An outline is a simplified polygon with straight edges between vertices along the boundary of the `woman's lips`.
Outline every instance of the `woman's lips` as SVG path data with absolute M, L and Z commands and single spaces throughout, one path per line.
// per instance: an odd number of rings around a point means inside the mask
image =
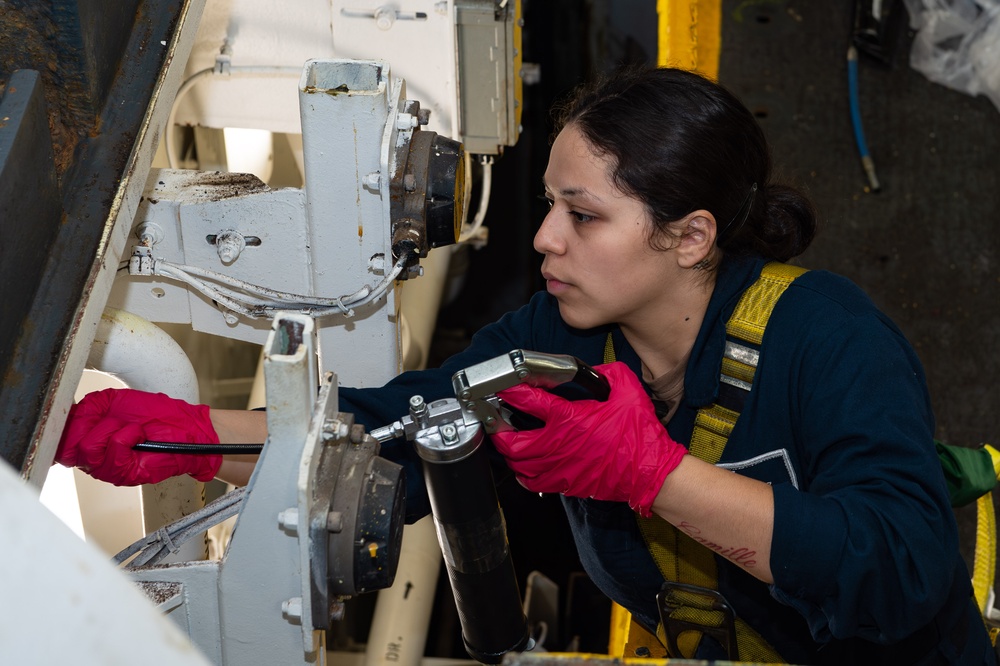
M 546 281 L 546 285 L 547 291 L 551 294 L 556 295 L 568 289 L 570 285 L 561 281 L 553 276 L 548 274 L 543 274 L 543 277 Z

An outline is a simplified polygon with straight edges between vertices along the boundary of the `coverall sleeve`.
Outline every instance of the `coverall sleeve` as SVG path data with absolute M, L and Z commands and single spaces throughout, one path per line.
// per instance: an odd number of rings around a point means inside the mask
M 933 442 L 934 423 L 922 368 L 914 352 L 895 326 L 877 312 L 842 312 L 811 322 L 789 343 L 784 362 L 791 364 L 792 378 L 788 400 L 804 479 L 798 489 L 787 483 L 774 486 L 775 517 L 771 564 L 774 576 L 773 597 L 797 609 L 806 618 L 816 641 L 857 637 L 883 644 L 896 643 L 931 621 L 946 604 L 956 582 L 957 529 Z

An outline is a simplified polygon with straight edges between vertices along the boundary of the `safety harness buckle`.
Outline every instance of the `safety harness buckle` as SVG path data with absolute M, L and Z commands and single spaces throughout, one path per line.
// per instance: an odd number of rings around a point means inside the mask
M 726 650 L 729 661 L 739 661 L 735 612 L 723 595 L 716 590 L 688 584 L 666 581 L 657 595 L 657 606 L 669 656 L 676 658 L 693 658 L 695 654 L 683 654 L 679 644 L 681 635 L 687 632 L 696 632 L 713 637 Z M 692 645 L 697 646 L 697 640 Z

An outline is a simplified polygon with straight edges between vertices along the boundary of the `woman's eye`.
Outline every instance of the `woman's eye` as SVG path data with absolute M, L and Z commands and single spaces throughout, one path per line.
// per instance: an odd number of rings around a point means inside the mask
M 573 218 L 575 222 L 588 222 L 594 219 L 594 216 L 576 211 L 572 210 L 568 210 L 567 213 Z M 554 206 L 554 199 L 550 197 L 547 193 L 538 195 L 538 199 L 545 201 L 551 210 Z

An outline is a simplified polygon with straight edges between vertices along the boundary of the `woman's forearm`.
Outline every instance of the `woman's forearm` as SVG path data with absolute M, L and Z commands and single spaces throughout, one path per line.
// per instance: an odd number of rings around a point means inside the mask
M 773 494 L 768 484 L 736 474 L 688 455 L 666 479 L 652 507 L 655 513 L 701 544 L 738 565 L 755 577 L 767 583 L 774 583 L 769 563 L 774 516 Z
M 230 410 L 211 409 L 210 418 L 222 444 L 242 443 L 264 443 L 267 438 L 267 430 L 266 413 L 262 411 Z M 228 455 L 223 457 L 223 462 L 217 474 L 217 478 L 238 486 L 243 486 L 247 484 L 258 460 L 257 455 Z

